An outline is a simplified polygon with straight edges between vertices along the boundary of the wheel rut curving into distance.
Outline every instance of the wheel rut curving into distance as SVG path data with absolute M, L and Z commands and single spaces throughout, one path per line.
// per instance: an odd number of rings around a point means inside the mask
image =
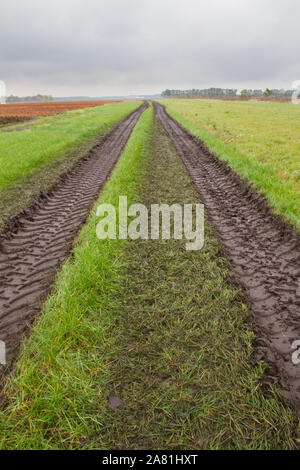
M 0 340 L 5 341 L 7 365 L 10 365 L 17 354 L 21 340 L 30 324 L 36 316 L 53 282 L 56 271 L 69 254 L 73 241 L 79 229 L 84 222 L 92 204 L 96 199 L 102 186 L 109 175 L 125 146 L 138 119 L 146 107 L 145 103 L 125 118 L 90 151 L 87 156 L 79 161 L 65 178 L 52 189 L 31 211 L 30 216 L 19 219 L 15 233 L 7 234 L 6 238 L 1 240 L 0 251 Z
M 243 181 L 223 162 L 209 152 L 199 140 L 192 136 L 167 114 L 163 106 L 155 103 L 156 116 L 162 124 L 166 133 L 173 142 L 187 169 L 208 215 L 216 230 L 226 255 L 231 263 L 233 273 L 245 290 L 253 314 L 256 332 L 258 336 L 256 344 L 258 357 L 263 358 L 274 366 L 276 378 L 281 382 L 283 396 L 295 406 L 298 415 L 300 415 L 300 365 L 294 365 L 292 359 L 292 345 L 295 340 L 300 340 L 300 235 L 279 217 L 272 215 L 265 198 L 254 191 L 250 184 Z

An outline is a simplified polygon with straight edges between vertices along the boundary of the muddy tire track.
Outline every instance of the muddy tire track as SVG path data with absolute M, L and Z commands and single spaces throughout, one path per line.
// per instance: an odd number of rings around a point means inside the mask
M 14 229 L 14 233 L 8 233 L 5 239 L 0 240 L 0 340 L 5 341 L 7 366 L 0 366 L 0 372 L 4 373 L 17 355 L 21 341 L 29 326 L 40 311 L 41 305 L 49 292 L 58 268 L 67 257 L 71 249 L 73 240 L 79 229 L 85 221 L 91 206 L 99 194 L 101 188 L 108 177 L 124 148 L 138 119 L 146 107 L 146 103 L 129 115 L 109 132 L 85 157 L 75 164 L 73 170 L 38 202 L 28 215 L 17 219 L 17 225 Z
M 189 134 L 181 125 L 168 115 L 163 106 L 155 103 L 156 118 L 162 123 L 166 133 L 173 142 L 187 169 L 208 215 L 216 230 L 227 257 L 230 261 L 233 273 L 245 290 L 253 315 L 257 336 L 256 346 L 257 358 L 262 358 L 271 364 L 270 379 L 280 381 L 282 388 L 282 394 L 295 408 L 300 417 L 300 365 L 294 365 L 292 359 L 292 343 L 300 338 L 300 235 L 279 217 L 272 214 L 264 197 L 256 192 L 249 183 L 243 181 L 232 171 L 228 165 L 209 152 L 207 148 L 197 139 Z

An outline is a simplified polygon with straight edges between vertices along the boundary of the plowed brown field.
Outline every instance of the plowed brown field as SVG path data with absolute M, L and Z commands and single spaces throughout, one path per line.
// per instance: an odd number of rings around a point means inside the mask
M 1 105 L 0 108 L 0 117 L 32 117 L 45 116 L 45 115 L 61 113 L 66 111 L 99 106 L 109 103 L 116 103 L 122 101 L 108 100 L 98 100 L 92 101 L 76 101 L 54 102 L 32 103 L 16 103 Z

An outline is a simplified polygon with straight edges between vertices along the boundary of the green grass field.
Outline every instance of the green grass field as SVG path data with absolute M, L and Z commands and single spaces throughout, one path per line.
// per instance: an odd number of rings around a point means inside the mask
M 122 102 L 124 103 L 108 104 L 94 108 L 72 111 L 53 117 L 42 118 L 39 122 L 34 124 L 29 128 L 22 131 L 6 133 L 0 133 L 0 189 L 6 189 L 15 182 L 28 176 L 63 154 L 75 148 L 80 144 L 104 132 L 123 118 L 128 114 L 139 106 L 142 102 Z
M 75 244 L 74 257 L 66 262 L 58 276 L 55 286 L 31 335 L 25 342 L 13 377 L 8 378 L 3 392 L 7 405 L 0 415 L 1 449 L 179 449 L 296 449 L 299 436 L 298 421 L 281 401 L 276 389 L 261 380 L 265 366 L 261 363 L 253 367 L 251 361 L 253 332 L 248 321 L 249 314 L 241 290 L 228 282 L 229 266 L 220 253 L 220 247 L 207 222 L 205 247 L 200 251 L 186 251 L 184 241 L 159 241 L 98 240 L 96 236 L 96 208 L 100 202 L 118 204 L 118 195 L 127 195 L 129 204 L 137 202 L 195 203 L 199 201 L 180 159 L 169 141 L 154 122 L 152 107 L 143 113 L 114 171 Z M 108 399 L 113 396 L 118 397 L 123 405 L 113 410 L 108 407 Z
M 51 116 L 20 124 L 17 131 L 9 132 L 0 132 L 0 231 L 7 217 L 16 215 L 29 205 L 32 199 L 41 192 L 50 188 L 59 178 L 61 174 L 68 171 L 80 157 L 84 155 L 92 146 L 118 122 L 140 105 L 141 100 L 103 105 L 98 107 L 66 112 L 60 115 Z
M 256 189 L 265 195 L 273 209 L 300 230 L 300 107 L 290 104 L 263 102 L 238 102 L 215 100 L 185 100 L 175 99 L 160 101 L 166 106 L 169 113 L 193 134 L 203 140 L 210 150 L 214 152 L 223 160 L 227 161 L 240 176 L 250 181 Z

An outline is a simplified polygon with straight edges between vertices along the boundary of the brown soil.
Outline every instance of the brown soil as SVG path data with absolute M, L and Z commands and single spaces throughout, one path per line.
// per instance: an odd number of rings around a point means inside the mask
M 101 106 L 105 104 L 116 103 L 121 101 L 111 100 L 91 100 L 87 101 L 71 101 L 34 103 L 14 103 L 2 105 L 0 107 L 0 118 L 4 117 L 6 118 L 11 117 L 15 122 L 21 117 L 34 117 L 60 113 L 71 110 L 84 109 L 82 108 Z
M 37 204 L 23 217 L 17 218 L 9 233 L 0 242 L 0 339 L 6 343 L 8 367 L 18 352 L 20 343 L 29 326 L 40 311 L 41 304 L 49 291 L 58 268 L 67 257 L 70 251 L 75 236 L 85 220 L 91 206 L 97 197 L 102 186 L 106 180 L 124 148 L 138 119 L 146 105 L 142 106 L 130 114 L 94 147 L 85 158 L 81 159 L 67 175 L 49 192 L 41 197 Z M 4 372 L 4 366 L 0 366 Z
M 262 358 L 272 365 L 271 378 L 281 383 L 283 396 L 295 407 L 298 415 L 300 415 L 300 367 L 292 363 L 292 343 L 296 340 L 300 340 L 300 324 L 299 320 L 300 302 L 300 235 L 279 217 L 273 215 L 264 197 L 253 190 L 250 184 L 242 180 L 232 171 L 228 165 L 209 152 L 202 142 L 192 136 L 167 114 L 163 106 L 155 103 L 156 116 L 162 124 L 166 133 L 173 142 L 187 169 L 208 215 L 215 228 L 225 253 L 231 264 L 233 273 L 245 290 L 253 315 L 256 333 L 257 358 Z

